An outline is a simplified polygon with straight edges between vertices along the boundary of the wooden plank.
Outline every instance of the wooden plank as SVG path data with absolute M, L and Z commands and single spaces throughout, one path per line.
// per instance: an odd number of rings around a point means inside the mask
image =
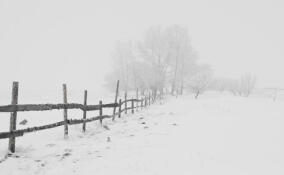
M 103 112 L 102 103 L 101 99 L 99 102 L 100 107 L 99 112 L 99 116 L 102 116 Z M 100 118 L 100 122 L 102 125 L 102 122 L 103 118 Z
M 99 105 L 101 104 L 97 105 L 87 105 L 86 108 L 87 111 L 98 110 L 100 110 L 100 108 L 109 108 L 118 107 L 118 103 L 111 103 L 107 104 L 103 104 Z
M 142 97 L 140 102 L 141 102 L 140 106 L 142 111 L 143 105 L 143 99 Z
M 150 107 L 151 103 L 151 92 L 149 92 L 148 99 L 148 104 Z
M 0 139 L 4 139 L 12 137 L 16 137 L 23 136 L 23 133 L 14 132 L 17 131 L 16 129 L 15 131 L 11 132 L 13 131 L 9 132 L 0 132 Z
M 117 83 L 115 97 L 115 102 L 113 103 L 117 103 L 118 94 L 119 90 L 119 81 L 118 79 Z M 116 106 L 113 108 L 113 120 L 112 118 L 113 122 L 115 118 Z
M 84 106 L 81 104 L 69 103 L 71 104 L 32 104 L 16 105 L 12 105 L 0 106 L 0 112 L 12 112 L 19 111 L 17 112 L 24 111 L 43 111 L 57 109 L 80 109 L 84 110 Z
M 74 103 L 70 103 L 64 104 L 66 103 L 62 103 L 60 104 L 30 104 L 14 105 L 10 105 L 0 106 L 0 112 L 14 112 L 33 111 L 42 111 L 58 109 L 79 109 L 88 111 L 99 110 L 101 106 L 97 105 L 86 105 Z M 119 103 L 110 103 L 108 104 L 103 104 L 102 107 L 105 108 L 112 108 L 116 106 L 117 108 L 118 104 Z
M 102 104 L 102 108 L 109 108 L 118 107 L 118 103 L 111 103 L 107 104 Z
M 33 127 L 28 128 L 24 129 L 17 130 L 9 132 L 0 132 L 0 139 L 2 139 L 12 137 L 17 137 L 22 136 L 25 134 L 23 133 L 35 132 L 37 131 L 49 129 L 65 125 L 65 121 L 61 121 L 59 122 L 58 122 L 46 125 Z M 111 118 L 114 116 L 110 115 L 101 115 L 103 116 L 90 117 L 92 118 L 84 119 L 71 119 L 67 120 L 68 125 L 72 125 L 81 124 L 84 122 L 86 123 L 94 121 L 99 120 L 106 118 Z
M 124 101 L 125 109 L 125 114 L 127 114 L 127 92 L 125 92 L 125 103 Z
M 89 111 L 93 111 L 100 110 L 100 105 L 99 104 L 97 105 L 86 105 L 86 109 L 84 110 Z
M 132 98 L 131 105 L 131 111 L 133 115 L 134 113 L 134 100 Z
M 102 120 L 106 118 L 111 118 L 114 116 L 110 115 L 102 115 L 100 116 L 93 117 L 86 119 L 72 119 L 70 120 L 69 118 L 68 123 L 69 125 L 73 125 L 80 124 L 84 122 L 86 122 L 86 123 L 98 120 Z
M 135 98 L 136 102 L 136 105 L 137 107 L 139 102 L 138 93 L 138 87 L 136 90 L 136 100 Z M 138 111 L 138 106 L 136 109 L 136 111 Z
M 122 101 L 123 100 L 119 99 L 119 111 L 118 118 L 121 118 L 121 116 L 122 110 L 121 112 Z
M 63 118 L 65 123 L 64 124 L 64 138 L 68 138 L 68 120 L 67 122 L 68 118 L 67 109 L 64 109 L 63 114 Z M 66 105 L 67 103 L 67 89 L 66 84 L 63 84 L 63 101 Z
M 6 138 L 12 136 L 16 137 L 21 136 L 25 135 L 24 134 L 24 133 L 33 132 L 37 131 L 42 130 L 53 128 L 64 125 L 65 123 L 65 121 L 60 121 L 62 122 L 57 122 L 52 124 L 44 125 L 45 126 L 34 127 L 18 130 L 17 130 L 10 132 L 1 132 L 0 135 L 0 139 Z
M 121 102 L 123 103 L 121 104 L 125 104 L 124 103 L 133 101 L 136 102 L 140 102 L 142 100 L 137 99 L 139 100 L 135 99 L 129 99 Z
M 147 107 L 147 96 L 145 96 L 145 107 Z
M 83 120 L 84 120 L 83 124 L 83 128 L 82 129 L 84 133 L 86 130 L 86 124 L 85 120 L 87 115 L 87 111 L 85 109 L 83 112 Z M 87 90 L 85 90 L 84 93 L 84 106 L 88 105 L 87 104 Z
M 11 104 L 14 105 L 18 103 L 18 91 L 19 83 L 17 82 L 13 82 L 12 91 L 12 100 Z M 12 131 L 16 130 L 17 113 L 18 112 L 12 112 L 10 118 L 10 132 L 14 132 Z M 16 152 L 15 151 L 15 146 L 16 142 L 15 137 L 10 137 L 9 139 L 8 146 L 8 150 L 12 153 Z

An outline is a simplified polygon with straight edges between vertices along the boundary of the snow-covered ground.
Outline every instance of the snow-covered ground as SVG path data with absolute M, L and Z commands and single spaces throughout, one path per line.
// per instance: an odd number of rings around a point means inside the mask
M 75 174 L 82 175 L 87 174 L 106 175 L 110 174 L 133 175 L 164 175 L 168 174 L 187 175 L 265 175 L 284 175 L 284 99 L 275 100 L 257 95 L 249 98 L 236 97 L 226 94 L 206 93 L 196 101 L 190 96 L 175 98 L 168 98 L 163 105 L 157 103 L 148 108 L 133 115 L 123 115 L 121 119 L 115 121 L 105 120 L 103 124 L 109 127 L 103 127 L 97 122 L 87 124 L 87 133 L 81 133 L 81 125 L 71 126 L 69 140 L 63 140 L 63 127 L 25 135 L 17 139 L 17 153 L 0 164 L 0 174 L 6 175 L 37 174 Z M 62 112 L 47 112 L 42 119 L 51 122 L 62 118 Z M 7 140 L 0 140 L 0 156 L 4 157 L 7 149 Z M 43 115 L 42 111 L 36 115 Z M 51 117 L 46 120 L 47 114 Z

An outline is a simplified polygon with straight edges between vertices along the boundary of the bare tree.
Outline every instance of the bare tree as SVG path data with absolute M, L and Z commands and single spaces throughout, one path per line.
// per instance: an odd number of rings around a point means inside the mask
M 233 80 L 226 78 L 215 78 L 212 82 L 212 89 L 220 92 L 221 93 L 222 93 L 227 90 L 229 90 L 230 86 L 229 86 L 231 81 Z
M 171 65 L 172 74 L 171 87 L 171 93 L 173 94 L 176 89 L 176 88 L 178 81 L 182 75 L 184 67 L 185 59 L 189 59 L 191 57 L 188 57 L 192 51 L 192 47 L 191 47 L 187 29 L 177 25 L 173 25 L 175 26 L 171 26 L 166 29 L 167 34 L 167 38 L 169 41 L 171 47 L 168 49 L 170 49 L 171 61 L 170 59 Z
M 164 28 L 158 27 L 151 27 L 146 33 L 144 41 L 139 43 L 139 47 L 140 49 L 141 55 L 146 65 L 150 68 L 149 71 L 151 74 L 151 76 L 148 84 L 150 89 L 156 94 L 157 90 L 161 90 L 165 85 L 166 80 L 166 76 L 169 68 L 170 54 L 170 44 L 167 40 L 167 38 L 166 34 L 163 29 Z
M 189 36 L 186 28 L 176 25 L 165 28 L 157 27 L 153 27 L 147 32 L 146 37 L 144 41 L 140 46 L 145 61 L 152 66 L 154 75 L 152 75 L 156 84 L 152 84 L 151 88 L 155 91 L 159 88 L 160 92 L 167 82 L 171 85 L 171 94 L 178 90 L 177 86 L 180 86 L 180 91 L 183 91 L 184 82 L 184 78 L 191 72 L 191 68 L 195 66 L 196 62 L 197 54 L 194 52 L 190 42 Z
M 180 87 L 180 91 L 183 92 L 184 81 L 189 78 L 189 76 L 195 72 L 197 54 L 193 51 L 186 28 L 184 28 L 176 25 L 165 28 L 158 26 L 154 26 L 147 31 L 143 40 L 139 41 L 135 45 L 131 42 L 118 42 L 113 55 L 113 72 L 107 76 L 107 82 L 113 86 L 113 82 L 120 78 L 121 86 L 126 91 L 139 88 L 143 91 L 150 89 L 155 95 L 159 92 L 163 92 L 166 87 L 171 87 L 172 91 L 178 91 L 178 87 Z
M 106 77 L 106 82 L 108 87 L 113 88 L 113 82 L 116 82 L 119 78 L 122 89 L 127 92 L 128 90 L 132 89 L 137 88 L 137 77 L 138 73 L 136 71 L 136 63 L 135 65 L 136 60 L 135 49 L 135 45 L 131 42 L 117 42 L 114 50 L 112 54 L 113 62 L 113 71 L 109 74 Z
M 237 79 L 219 79 L 216 88 L 222 91 L 226 90 L 231 92 L 232 94 L 242 96 L 248 97 L 252 92 L 256 84 L 256 77 L 250 74 L 246 74 Z
M 256 83 L 256 77 L 250 74 L 245 74 L 247 75 L 243 75 L 240 79 L 240 89 L 241 95 L 246 96 L 244 97 L 248 97 L 252 92 L 255 87 Z
M 207 65 L 202 65 L 204 66 L 200 66 L 200 70 L 188 81 L 187 86 L 195 95 L 196 100 L 198 98 L 200 94 L 204 93 L 204 92 L 209 86 L 212 81 L 212 72 L 209 66 Z

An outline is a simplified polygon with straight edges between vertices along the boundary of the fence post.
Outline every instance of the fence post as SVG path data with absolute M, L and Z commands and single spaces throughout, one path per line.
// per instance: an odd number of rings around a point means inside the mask
M 127 114 L 127 92 L 125 92 L 125 114 Z
M 87 90 L 85 90 L 84 93 L 84 107 L 86 107 L 87 103 Z M 85 121 L 87 113 L 86 109 L 84 109 L 83 114 L 83 118 Z M 84 120 L 83 125 L 83 132 L 87 131 L 86 130 L 86 123 Z
M 18 104 L 18 89 L 19 83 L 17 82 L 13 82 L 12 89 L 12 99 L 11 104 L 14 105 Z M 10 117 L 10 132 L 14 132 L 12 131 L 16 130 L 17 111 L 13 111 L 15 112 L 11 112 Z M 10 137 L 9 140 L 8 146 L 8 150 L 12 153 L 16 152 L 15 151 L 15 137 Z
M 155 100 L 155 92 L 153 90 L 151 94 L 152 104 L 153 104 Z
M 119 99 L 119 111 L 118 118 L 122 117 L 121 116 L 121 111 L 122 101 L 123 100 Z
M 149 102 L 149 107 L 151 104 L 151 93 L 150 91 L 148 96 Z
M 68 138 L 68 118 L 67 109 L 65 108 L 63 112 L 64 122 L 64 138 Z M 63 84 L 63 100 L 64 104 L 67 104 L 67 89 L 66 84 Z
M 134 99 L 132 97 L 131 104 L 131 111 L 133 115 L 134 113 Z
M 150 94 L 151 104 L 153 104 L 153 90 Z
M 137 98 L 136 105 L 136 113 L 138 110 L 139 103 L 138 98 L 138 87 L 136 90 L 136 100 Z
M 118 94 L 119 88 L 119 79 L 117 82 L 116 90 L 115 99 L 115 103 L 117 103 Z M 116 107 L 116 105 L 113 110 L 113 116 L 112 120 L 114 121 L 115 117 Z
M 145 96 L 145 106 L 143 107 L 147 107 L 147 96 Z
M 100 122 L 102 125 L 102 117 L 103 111 L 102 104 L 102 100 L 100 100 L 99 103 L 100 109 L 99 110 Z

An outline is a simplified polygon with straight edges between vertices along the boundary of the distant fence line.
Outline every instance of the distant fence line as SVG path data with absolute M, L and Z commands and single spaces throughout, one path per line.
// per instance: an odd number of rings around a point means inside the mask
M 82 131 L 85 132 L 86 130 L 86 123 L 98 120 L 102 123 L 103 119 L 110 118 L 114 120 L 117 115 L 119 119 L 122 113 L 127 114 L 127 110 L 131 110 L 132 115 L 135 110 L 138 111 L 138 108 L 142 108 L 150 105 L 155 102 L 156 98 L 151 92 L 147 96 L 141 97 L 139 100 L 138 93 L 138 88 L 136 91 L 136 98 L 127 99 L 127 93 L 124 94 L 124 100 L 120 99 L 118 101 L 119 84 L 119 80 L 117 83 L 114 103 L 103 104 L 100 100 L 98 105 L 87 105 L 87 90 L 84 91 L 84 104 L 72 103 L 67 103 L 67 88 L 66 84 L 63 84 L 63 103 L 57 104 L 18 104 L 18 96 L 19 82 L 13 82 L 12 93 L 12 101 L 11 105 L 0 106 L 0 112 L 11 112 L 10 121 L 10 128 L 9 132 L 0 132 L 0 139 L 9 138 L 8 149 L 11 153 L 15 153 L 16 137 L 22 136 L 26 133 L 49 129 L 61 126 L 64 126 L 64 138 L 68 138 L 68 125 L 83 124 Z M 57 110 L 63 109 L 63 121 L 61 121 L 54 123 L 41 126 L 30 127 L 30 128 L 16 130 L 17 116 L 17 112 L 30 111 L 38 111 Z M 68 119 L 67 109 L 79 109 L 83 111 L 83 115 L 82 119 Z M 90 118 L 86 118 L 87 111 L 96 111 L 97 109 L 99 112 L 99 116 L 92 117 Z M 103 115 L 103 108 L 113 108 L 113 114 L 109 115 Z M 116 108 L 118 108 L 118 112 L 116 112 Z M 128 103 L 131 105 L 128 108 Z M 161 98 L 162 93 L 159 97 Z

